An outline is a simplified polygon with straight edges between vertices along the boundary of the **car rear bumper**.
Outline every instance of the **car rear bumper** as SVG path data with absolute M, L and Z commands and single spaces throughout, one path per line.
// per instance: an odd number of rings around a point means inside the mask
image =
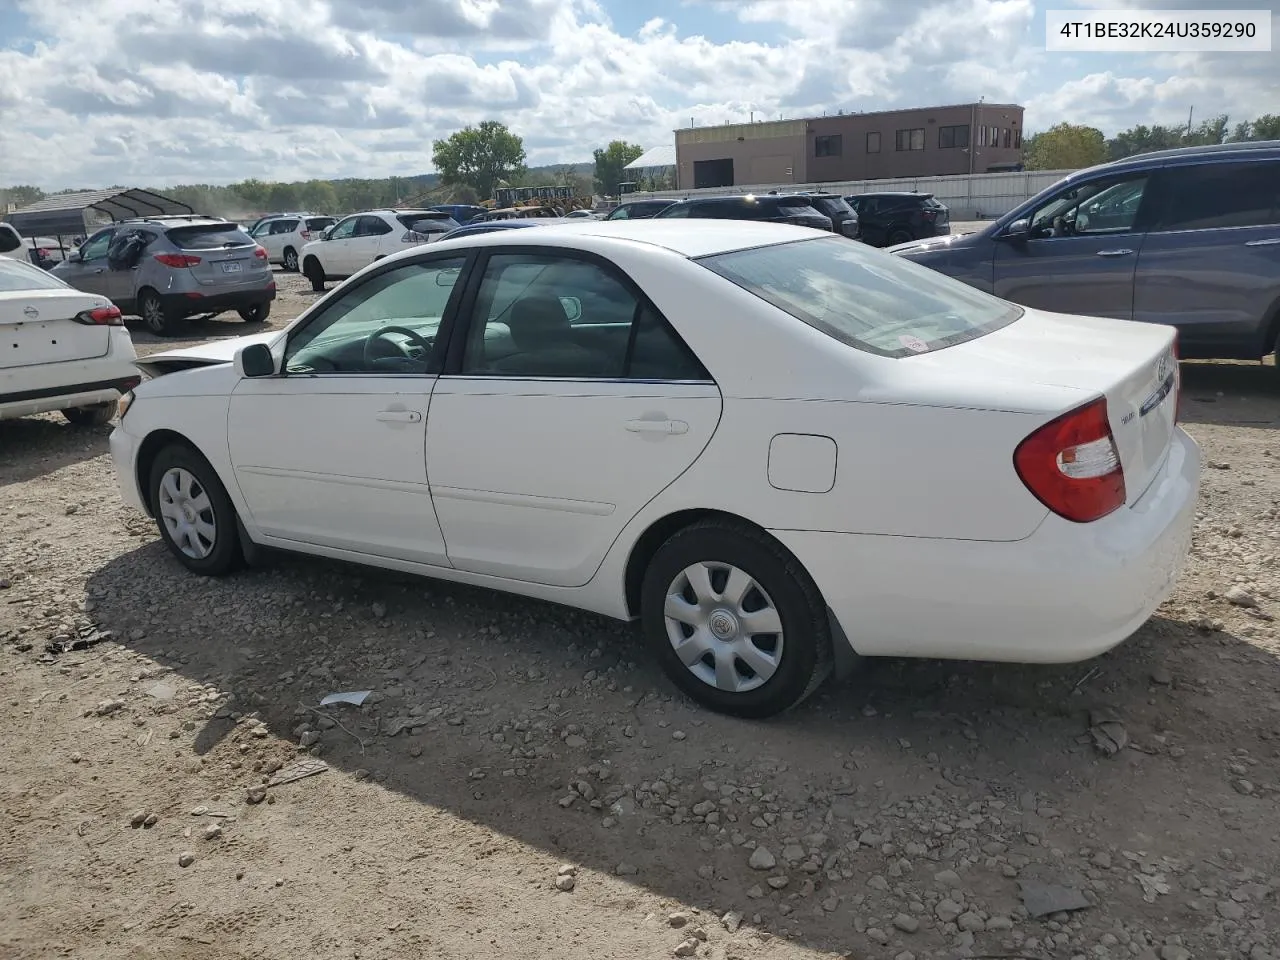
M 112 327 L 110 331 L 107 353 L 100 357 L 0 369 L 0 419 L 7 419 L 114 401 L 124 392 L 136 385 L 140 379 L 140 372 L 134 362 L 136 355 L 126 327 Z
M 196 291 L 184 294 L 162 294 L 162 301 L 166 310 L 185 315 L 190 315 L 250 308 L 259 304 L 273 301 L 276 297 L 276 289 L 274 282 L 269 287 L 204 294 Z
M 807 568 L 858 654 L 1041 663 L 1073 662 L 1099 655 L 1127 639 L 1167 597 L 1181 571 L 1189 548 L 1198 492 L 1201 460 L 1198 445 L 1179 428 L 1161 472 L 1138 502 L 1090 524 L 1074 524 L 1050 513 L 1031 536 L 1016 542 L 966 541 L 789 531 L 772 531 Z

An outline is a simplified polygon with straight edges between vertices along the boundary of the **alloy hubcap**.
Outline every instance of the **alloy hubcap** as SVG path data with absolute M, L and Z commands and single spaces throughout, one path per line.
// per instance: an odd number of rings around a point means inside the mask
M 776 673 L 782 659 L 784 638 L 780 616 L 770 597 L 748 573 L 730 564 L 701 561 L 683 569 L 669 585 L 664 606 L 664 621 L 669 641 L 683 665 L 701 681 L 717 689 L 732 693 L 746 693 L 763 685 Z
M 179 466 L 166 471 L 161 479 L 157 497 L 161 519 L 172 541 L 185 556 L 198 560 L 208 557 L 214 548 L 217 536 L 216 520 L 208 494 L 194 475 Z

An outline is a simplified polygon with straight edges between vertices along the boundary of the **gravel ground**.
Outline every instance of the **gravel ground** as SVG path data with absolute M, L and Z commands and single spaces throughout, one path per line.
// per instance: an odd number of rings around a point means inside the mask
M 218 582 L 187 576 L 163 549 L 150 522 L 121 506 L 106 452 L 107 429 L 76 429 L 49 415 L 0 425 L 0 956 L 101 958 L 398 957 L 815 957 L 1250 958 L 1280 957 L 1280 845 L 1276 833 L 1280 756 L 1280 563 L 1280 371 L 1247 364 L 1185 364 L 1187 426 L 1210 460 L 1189 568 L 1174 596 L 1127 644 L 1095 661 L 1056 668 L 884 660 L 772 723 L 737 722 L 692 707 L 647 662 L 632 627 L 536 602 L 292 556 Z M 312 298 L 297 277 L 284 277 L 272 322 L 279 325 Z M 192 328 L 196 339 L 245 333 L 240 321 L 214 320 Z M 327 692 L 372 689 L 363 706 L 318 707 Z M 278 784 L 300 759 L 323 772 Z M 161 346 L 135 328 L 140 353 Z

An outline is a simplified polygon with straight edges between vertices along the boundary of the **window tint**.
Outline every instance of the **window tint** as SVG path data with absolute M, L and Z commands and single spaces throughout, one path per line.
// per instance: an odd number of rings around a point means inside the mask
M 379 217 L 369 216 L 361 216 L 354 235 L 358 237 L 363 236 L 379 236 L 387 233 L 391 233 L 393 228 Z
M 1097 180 L 1064 190 L 1041 206 L 1031 215 L 1030 236 L 1038 239 L 1130 232 L 1134 229 L 1146 190 L 1147 177 L 1143 175 L 1123 179 L 1109 178 Z
M 660 218 L 672 217 L 677 218 L 689 218 L 690 204 L 686 203 L 674 203 L 660 212 L 656 216 Z
M 287 219 L 272 222 L 270 232 L 273 234 L 286 234 L 294 231 L 298 227 L 299 219 Z
M 80 247 L 80 254 L 83 261 L 95 260 L 105 257 L 114 234 L 114 230 L 106 230 L 93 236 Z
M 851 346 L 888 357 L 899 357 L 922 353 L 970 340 L 1010 323 L 1022 316 L 1022 309 L 918 264 L 838 238 L 799 241 L 701 258 L 699 263 L 805 323 Z
M 331 232 L 329 236 L 330 240 L 343 239 L 349 238 L 353 236 L 360 218 L 356 217 L 351 217 L 340 222 Z
M 166 231 L 167 238 L 181 249 L 192 250 L 209 250 L 232 246 L 251 245 L 255 242 L 238 224 L 206 224 L 193 226 L 177 227 Z
M 881 133 L 877 131 L 873 131 L 866 134 L 866 153 L 877 153 L 881 152 Z
M 814 153 L 815 157 L 836 157 L 842 155 L 842 135 L 835 135 L 819 136 L 815 137 L 815 144 Z
M 407 264 L 377 275 L 349 290 L 289 339 L 285 357 L 285 371 L 292 374 L 323 373 L 366 373 L 407 374 L 428 372 L 431 346 L 466 259 L 459 257 L 446 260 Z
M 336 222 L 334 217 L 312 217 L 306 219 L 306 229 L 313 231 L 322 230 Z
M 1161 177 L 1166 201 L 1156 229 L 1168 231 L 1259 226 L 1280 224 L 1280 161 L 1217 163 L 1166 169 Z
M 470 326 L 462 369 L 463 374 L 495 376 L 609 379 L 707 379 L 706 373 L 684 344 L 650 306 L 643 304 L 619 278 L 597 263 L 558 255 L 495 255 L 489 259 L 477 301 L 475 319 Z

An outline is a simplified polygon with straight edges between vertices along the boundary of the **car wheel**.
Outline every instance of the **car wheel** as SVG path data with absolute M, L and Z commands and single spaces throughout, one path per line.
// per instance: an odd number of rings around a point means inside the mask
M 270 315 L 271 305 L 269 301 L 265 301 L 253 305 L 247 308 L 242 308 L 237 311 L 244 322 L 254 323 L 258 323 L 266 321 Z
M 646 570 L 641 590 L 641 618 L 647 642 L 672 681 L 689 696 L 714 710 L 743 717 L 762 718 L 777 714 L 799 703 L 821 684 L 832 668 L 830 627 L 819 591 L 799 562 L 771 537 L 746 525 L 714 520 L 697 523 L 676 533 L 658 549 Z
M 151 502 L 161 537 L 178 560 L 192 572 L 212 576 L 220 576 L 234 570 L 241 560 L 235 511 L 222 483 L 206 460 L 191 448 L 184 445 L 171 445 L 162 450 L 152 464 L 149 480 Z
M 299 268 L 298 254 L 292 247 L 286 247 L 283 253 L 283 267 L 286 272 L 297 272 Z
M 113 401 L 87 406 L 68 408 L 61 411 L 66 420 L 71 424 L 78 426 L 101 426 L 110 422 L 116 412 L 117 404 Z
M 179 318 L 169 309 L 164 304 L 160 296 L 156 291 L 148 289 L 141 292 L 138 299 L 139 314 L 150 331 L 159 336 L 166 336 L 171 334 L 175 325 Z
M 313 292 L 324 292 L 325 288 L 325 273 L 318 260 L 309 257 L 305 262 L 304 267 L 304 274 L 311 283 Z
M 904 228 L 897 228 L 888 232 L 887 241 L 887 245 L 891 246 L 897 244 L 912 241 L 914 238 L 910 231 Z

